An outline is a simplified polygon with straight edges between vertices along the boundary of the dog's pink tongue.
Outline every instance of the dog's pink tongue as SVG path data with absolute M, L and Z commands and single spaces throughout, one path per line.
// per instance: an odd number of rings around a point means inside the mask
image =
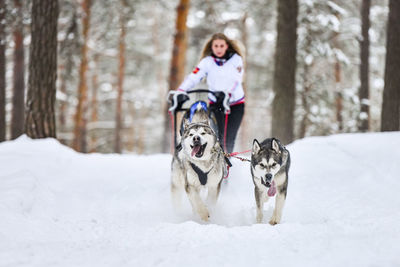
M 195 154 L 197 154 L 201 147 L 197 145 L 198 146 L 194 146 L 192 150 L 191 154 L 192 158 Z
M 273 197 L 276 193 L 276 188 L 274 180 L 273 180 L 269 189 L 267 193 L 269 197 Z

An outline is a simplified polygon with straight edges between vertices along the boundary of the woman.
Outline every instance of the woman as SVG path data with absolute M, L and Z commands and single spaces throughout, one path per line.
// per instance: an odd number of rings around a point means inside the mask
M 215 113 L 218 125 L 219 139 L 225 150 L 229 153 L 233 151 L 235 139 L 244 114 L 244 91 L 242 86 L 243 68 L 243 62 L 240 50 L 234 42 L 221 33 L 216 33 L 208 40 L 203 49 L 200 62 L 190 75 L 188 75 L 178 89 L 178 91 L 185 92 L 191 89 L 201 81 L 205 76 L 207 79 L 208 89 L 214 92 L 222 91 L 230 96 L 229 101 L 230 111 L 229 116 L 226 116 L 223 107 L 217 104 L 214 95 L 209 94 L 210 104 L 210 109 Z M 224 123 L 227 118 L 227 124 Z M 223 139 L 226 135 L 226 140 Z

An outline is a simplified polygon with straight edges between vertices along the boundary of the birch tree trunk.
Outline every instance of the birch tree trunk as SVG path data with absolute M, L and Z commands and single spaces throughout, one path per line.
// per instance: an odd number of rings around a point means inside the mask
M 78 103 L 76 108 L 75 119 L 74 137 L 73 144 L 73 148 L 78 151 L 83 152 L 87 152 L 87 143 L 86 139 L 87 133 L 87 121 L 86 116 L 88 103 L 87 102 L 88 95 L 87 80 L 86 80 L 88 65 L 88 61 L 87 57 L 88 47 L 87 42 L 88 42 L 90 23 L 90 14 L 91 0 L 82 0 L 83 17 L 82 21 L 83 29 L 83 34 L 84 42 L 82 46 L 81 53 L 81 58 L 82 56 L 80 67 L 79 76 L 78 99 Z
M 15 45 L 14 50 L 14 58 L 13 81 L 13 89 L 12 106 L 11 129 L 11 139 L 15 139 L 24 133 L 25 92 L 24 67 L 25 69 L 24 54 L 24 46 L 23 42 L 24 38 L 23 31 L 23 12 L 22 10 L 23 4 L 22 0 L 14 0 L 14 4 L 16 9 L 16 20 L 14 34 L 13 32 Z
M 385 83 L 383 95 L 382 111 L 381 116 L 381 131 L 400 131 L 400 74 L 399 76 L 400 65 L 400 1 L 396 0 L 390 0 L 389 5 L 389 15 L 387 33 L 387 41 L 385 73 L 384 77 Z
M 55 105 L 57 69 L 57 23 L 59 11 L 58 1 L 52 0 L 32 0 L 31 41 L 29 63 L 29 76 L 28 80 L 27 109 L 25 125 L 27 135 L 33 138 L 37 138 L 56 137 L 55 109 Z
M 295 83 L 296 61 L 297 22 L 298 6 L 298 0 L 280 0 L 278 2 L 277 43 L 276 41 L 275 62 L 274 79 L 273 84 L 275 95 L 272 106 L 272 136 L 273 136 L 279 139 L 285 144 L 292 142 L 294 138 L 294 119 L 295 97 Z

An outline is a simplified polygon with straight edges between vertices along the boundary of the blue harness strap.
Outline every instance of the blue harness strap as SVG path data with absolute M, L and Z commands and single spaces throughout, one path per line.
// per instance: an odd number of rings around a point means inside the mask
M 189 121 L 192 122 L 193 117 L 196 111 L 202 109 L 207 112 L 207 104 L 203 101 L 198 101 L 193 104 L 192 105 L 190 108 L 190 114 Z

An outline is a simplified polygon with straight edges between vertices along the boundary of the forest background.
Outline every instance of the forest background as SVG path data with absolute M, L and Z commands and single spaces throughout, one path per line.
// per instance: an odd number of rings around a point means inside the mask
M 370 0 L 284 0 L 214 1 L 76 0 L 0 0 L 0 141 L 14 139 L 25 133 L 34 138 L 53 137 L 81 152 L 124 153 L 150 154 L 170 151 L 170 128 L 166 97 L 169 90 L 174 90 L 184 78 L 197 65 L 204 42 L 215 32 L 221 32 L 238 41 L 245 52 L 245 69 L 244 86 L 246 93 L 246 111 L 236 146 L 236 150 L 247 149 L 254 138 L 262 139 L 273 135 L 288 143 L 306 136 L 327 135 L 339 133 L 399 130 L 400 104 L 400 69 L 400 1 Z M 38 126 L 43 119 L 43 126 Z

